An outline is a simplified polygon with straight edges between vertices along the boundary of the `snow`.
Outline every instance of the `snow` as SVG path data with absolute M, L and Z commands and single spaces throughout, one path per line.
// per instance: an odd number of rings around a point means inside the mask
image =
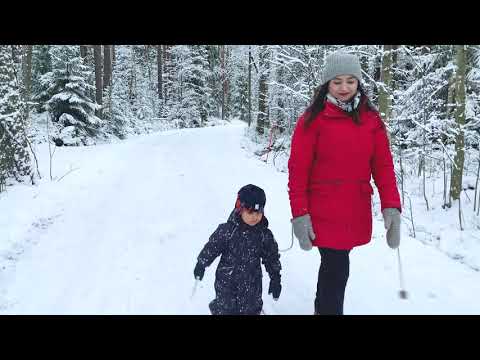
M 63 128 L 60 133 L 60 137 L 62 140 L 64 144 L 68 144 L 68 145 L 72 144 L 76 145 L 81 144 L 81 139 L 78 137 L 74 135 L 76 131 L 76 127 L 72 125 L 73 126 L 68 126 Z M 74 120 L 72 121 L 78 122 L 71 116 L 70 117 Z M 64 113 L 61 117 L 65 115 L 69 115 Z
M 225 222 L 234 204 L 236 192 L 242 186 L 251 182 L 265 189 L 267 196 L 266 213 L 280 249 L 287 249 L 291 242 L 290 210 L 287 191 L 287 173 L 278 170 L 271 162 L 262 162 L 249 149 L 256 146 L 245 137 L 245 124 L 234 120 L 231 125 L 167 131 L 134 137 L 121 142 L 87 147 L 58 147 L 53 157 L 52 180 L 49 175 L 48 144 L 36 146 L 43 177 L 36 186 L 17 184 L 0 195 L 0 314 L 209 314 L 208 303 L 214 296 L 213 282 L 218 258 L 206 272 L 203 280 L 194 291 L 193 269 L 199 252 L 219 223 Z M 459 245 L 458 217 L 453 207 L 446 212 L 435 202 L 430 213 L 423 211 L 422 195 L 409 188 L 414 208 L 417 237 L 412 239 L 407 223 L 408 209 L 404 210 L 404 224 L 402 228 L 401 259 L 408 299 L 400 300 L 397 252 L 387 247 L 376 191 L 374 200 L 375 212 L 373 240 L 369 245 L 356 248 L 351 252 L 350 278 L 346 289 L 345 314 L 480 314 L 480 302 L 472 300 L 480 296 L 480 272 L 472 268 L 480 264 L 478 230 L 474 217 L 467 219 L 463 245 Z M 278 303 L 267 295 L 268 276 L 264 270 L 264 309 L 266 314 L 312 314 L 320 255 L 315 249 L 309 252 L 301 251 L 295 238 L 293 249 L 281 253 L 283 290 Z M 454 251 L 470 253 L 462 262 L 450 256 Z

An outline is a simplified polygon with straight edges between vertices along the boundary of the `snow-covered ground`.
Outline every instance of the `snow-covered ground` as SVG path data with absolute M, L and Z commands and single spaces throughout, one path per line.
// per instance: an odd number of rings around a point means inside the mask
M 0 314 L 209 314 L 208 303 L 214 296 L 213 282 L 217 260 L 206 272 L 204 279 L 194 292 L 193 269 L 199 252 L 219 223 L 226 221 L 239 188 L 250 182 L 265 188 L 267 196 L 266 214 L 280 249 L 287 249 L 291 244 L 290 210 L 287 191 L 287 174 L 260 160 L 249 151 L 250 144 L 245 137 L 245 124 L 235 121 L 232 125 L 161 132 L 137 137 L 116 143 L 89 147 L 58 147 L 53 158 L 53 182 L 49 177 L 48 149 L 43 143 L 37 150 L 43 177 L 37 186 L 15 185 L 0 195 Z M 410 237 L 411 230 L 405 225 L 402 230 L 401 257 L 408 300 L 400 300 L 397 253 L 386 246 L 384 226 L 379 213 L 378 196 L 375 192 L 374 238 L 369 245 L 353 249 L 351 253 L 350 278 L 346 289 L 345 314 L 480 314 L 480 272 L 473 269 L 479 262 L 480 236 L 473 222 L 463 234 L 465 253 L 472 252 L 468 265 L 451 256 L 453 244 L 443 245 L 447 239 L 458 239 L 458 217 L 441 209 L 439 204 L 427 215 L 421 211 L 421 197 L 411 197 L 418 226 L 416 239 Z M 303 252 L 295 239 L 293 249 L 281 253 L 283 290 L 279 301 L 275 302 L 267 295 L 268 275 L 264 275 L 264 309 L 267 314 L 312 314 L 319 259 L 318 251 Z

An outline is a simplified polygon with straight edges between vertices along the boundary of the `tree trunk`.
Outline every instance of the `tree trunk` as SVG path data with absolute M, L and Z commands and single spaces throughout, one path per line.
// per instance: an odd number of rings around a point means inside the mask
M 268 101 L 268 87 L 267 83 L 268 77 L 268 65 L 267 61 L 268 51 L 268 47 L 265 45 L 263 45 L 260 50 L 259 63 L 259 67 L 261 71 L 260 75 L 259 84 L 258 112 L 257 119 L 257 133 L 262 135 L 268 126 L 268 115 L 267 111 Z
M 386 123 L 388 123 L 390 119 L 392 103 L 391 96 L 393 92 L 392 85 L 392 64 L 393 66 L 392 55 L 393 45 L 384 45 L 384 50 L 382 58 L 381 70 L 380 79 L 383 84 L 379 90 L 379 96 L 378 101 L 380 114 Z
M 103 90 L 102 77 L 102 56 L 101 45 L 94 45 L 94 52 L 95 74 L 96 96 L 96 101 L 98 105 L 102 105 Z M 96 115 L 101 118 L 102 112 L 101 108 L 96 111 Z
M 0 187 L 5 186 L 5 182 L 7 178 L 11 177 L 21 182 L 23 176 L 29 176 L 34 184 L 34 174 L 28 149 L 29 143 L 26 132 L 26 121 L 24 103 L 20 93 L 19 75 L 17 69 L 18 64 L 14 64 L 14 61 L 19 59 L 22 49 L 14 45 L 0 45 L 0 143 Z
M 162 82 L 163 73 L 162 70 L 162 45 L 157 45 L 157 78 L 158 76 L 157 84 L 158 99 L 163 99 Z
M 462 188 L 462 182 L 464 162 L 464 135 L 463 126 L 465 122 L 465 84 L 466 62 L 466 52 L 465 45 L 456 45 L 456 62 L 457 68 L 455 80 L 455 101 L 456 105 L 455 112 L 455 118 L 458 132 L 456 136 L 454 164 L 452 171 L 451 190 L 451 198 L 454 200 L 459 200 Z
M 221 116 L 224 120 L 228 115 L 228 80 L 226 75 L 227 71 L 227 50 L 226 45 L 220 45 L 219 50 L 220 57 L 221 75 L 221 84 L 222 88 L 221 103 L 222 108 L 221 109 Z
M 400 45 L 391 45 L 393 51 L 392 54 L 392 64 L 397 64 L 398 60 L 398 55 L 396 51 L 397 50 L 402 46 Z
M 480 144 L 478 144 L 479 148 L 479 154 L 477 172 L 476 176 L 475 189 L 475 195 L 473 205 L 474 203 L 474 207 L 473 209 L 475 213 L 477 201 L 477 196 L 479 188 L 480 170 Z M 480 205 L 480 198 L 479 200 L 479 207 Z
M 446 115 L 447 121 L 451 119 L 455 109 L 455 72 L 454 70 L 448 80 L 448 85 L 447 104 Z M 447 172 L 447 166 L 445 158 L 447 156 L 444 146 L 443 152 L 444 184 L 444 207 L 451 207 L 451 196 L 450 192 L 451 188 L 449 189 L 449 193 L 447 198 L 448 175 L 452 176 L 452 172 Z M 446 147 L 448 140 L 447 135 L 443 131 L 441 135 L 441 141 Z
M 136 76 L 135 61 L 136 63 L 135 52 L 132 46 L 131 53 L 131 57 L 130 62 L 131 66 L 129 70 L 130 74 L 129 75 L 129 101 L 132 106 L 136 97 Z
M 454 105 L 455 97 L 455 72 L 453 72 L 451 76 L 449 78 L 448 85 L 447 106 L 446 112 L 447 116 L 447 119 L 450 119 L 451 116 L 454 111 L 455 107 Z M 443 141 L 446 141 L 446 137 L 443 133 L 441 138 L 445 140 Z
M 228 65 L 229 55 L 229 50 L 227 45 L 225 45 L 224 48 L 224 72 L 225 70 L 224 79 L 224 89 L 223 87 L 225 102 L 225 118 L 228 118 L 229 114 L 230 105 L 229 84 L 228 71 L 229 63 Z
M 89 57 L 89 53 L 91 46 L 85 45 L 80 45 L 80 54 L 83 60 L 83 64 L 88 66 L 91 65 L 91 57 Z
M 248 76 L 248 125 L 250 128 L 252 118 L 251 113 L 251 83 L 252 63 L 252 57 L 250 48 L 249 46 L 249 51 L 248 55 L 249 57 Z
M 221 89 L 222 87 L 221 93 L 222 91 L 221 98 L 221 116 L 222 120 L 224 120 L 225 114 L 225 46 L 223 45 L 219 45 L 220 64 L 221 78 Z
M 163 79 L 162 80 L 162 91 L 163 101 L 165 105 L 167 101 L 170 96 L 171 90 L 171 64 L 169 56 L 169 46 L 167 45 L 163 45 L 162 48 L 162 63 L 163 67 L 162 72 Z
M 80 45 L 80 53 L 81 57 L 85 60 L 88 54 L 88 49 L 86 45 Z
M 104 63 L 103 84 L 103 88 L 105 89 L 110 86 L 111 86 L 112 68 L 111 51 L 111 46 L 109 45 L 104 45 Z
M 24 58 L 22 63 L 23 73 L 23 81 L 25 93 L 24 96 L 25 101 L 27 102 L 30 100 L 31 90 L 32 67 L 32 45 L 24 45 Z M 29 107 L 27 103 L 27 114 Z
M 145 63 L 147 67 L 148 77 L 148 88 L 153 90 L 152 73 L 152 68 L 150 60 L 150 45 L 145 45 L 143 51 L 144 49 L 144 57 Z
M 21 63 L 21 59 L 20 54 L 21 56 L 22 49 L 20 45 L 11 45 L 10 47 L 13 61 L 15 64 L 19 64 Z M 14 71 L 16 72 L 16 68 Z

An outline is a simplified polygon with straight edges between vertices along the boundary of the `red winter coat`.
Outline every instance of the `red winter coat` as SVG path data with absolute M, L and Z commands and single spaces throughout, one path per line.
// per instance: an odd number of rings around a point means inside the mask
M 370 181 L 372 174 L 380 196 L 381 208 L 398 208 L 401 212 L 401 205 L 394 172 L 394 168 L 385 127 L 378 113 L 369 109 L 365 103 L 361 105 L 360 112 L 361 125 L 355 124 L 350 116 L 334 104 L 326 100 L 324 108 L 306 130 L 304 126 L 304 114 L 298 120 L 292 139 L 290 159 L 288 163 L 289 171 L 289 195 L 293 218 L 310 213 L 316 238 L 313 243 L 314 246 L 338 249 L 349 249 L 370 242 L 372 231 L 372 210 L 371 199 L 373 191 Z

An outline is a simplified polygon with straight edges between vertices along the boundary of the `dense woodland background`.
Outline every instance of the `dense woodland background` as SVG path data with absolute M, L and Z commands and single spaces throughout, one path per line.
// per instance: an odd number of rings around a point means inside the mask
M 469 204 L 458 204 L 458 229 L 463 230 L 462 212 L 468 211 L 478 216 L 480 205 L 479 183 L 480 157 L 480 45 L 352 45 L 254 45 L 250 46 L 210 45 L 0 45 L 0 192 L 15 183 L 28 181 L 33 184 L 45 174 L 40 174 L 35 153 L 35 144 L 49 142 L 53 153 L 56 146 L 89 146 L 156 131 L 218 125 L 236 118 L 247 122 L 251 130 L 247 133 L 260 147 L 254 152 L 259 156 L 269 156 L 280 171 L 285 171 L 285 161 L 288 157 L 292 132 L 298 117 L 310 102 L 319 83 L 319 77 L 326 55 L 338 49 L 357 54 L 362 61 L 364 85 L 374 104 L 378 107 L 389 130 L 404 207 L 408 209 L 409 195 L 405 186 L 409 180 L 418 182 L 422 189 L 425 207 L 428 212 L 432 199 L 427 190 L 428 178 L 441 178 L 443 208 L 448 211 L 454 202 L 461 200 L 462 190 L 467 196 Z

